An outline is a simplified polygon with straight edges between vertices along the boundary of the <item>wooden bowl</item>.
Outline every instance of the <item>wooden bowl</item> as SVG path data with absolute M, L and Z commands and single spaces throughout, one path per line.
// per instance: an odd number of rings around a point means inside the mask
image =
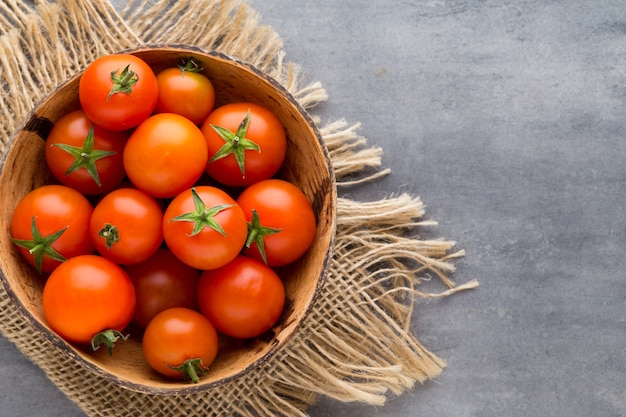
M 316 238 L 310 250 L 296 263 L 280 271 L 284 281 L 287 300 L 283 315 L 274 328 L 263 336 L 247 341 L 222 340 L 221 351 L 207 374 L 196 385 L 169 380 L 152 371 L 143 357 L 140 337 L 131 335 L 129 341 L 117 343 L 112 356 L 108 355 L 104 348 L 92 353 L 86 348 L 68 343 L 55 334 L 47 325 L 42 310 L 42 292 L 45 278 L 24 262 L 10 239 L 10 224 L 14 208 L 23 196 L 33 189 L 49 182 L 52 177 L 46 167 L 44 155 L 44 141 L 55 122 L 64 114 L 79 107 L 78 88 L 81 72 L 56 89 L 35 108 L 15 133 L 3 158 L 0 179 L 0 216 L 1 276 L 4 286 L 20 312 L 32 322 L 58 350 L 97 375 L 130 390 L 157 395 L 176 395 L 204 391 L 233 380 L 253 370 L 282 348 L 306 317 L 323 285 L 331 254 L 335 229 L 336 188 L 329 155 L 318 131 L 309 116 L 280 84 L 251 65 L 218 53 L 189 46 L 173 45 L 150 45 L 125 51 L 140 57 L 150 64 L 155 72 L 175 64 L 179 58 L 193 56 L 202 63 L 203 71 L 213 82 L 217 98 L 216 106 L 226 102 L 249 101 L 263 105 L 273 111 L 283 123 L 287 133 L 288 149 L 285 163 L 279 174 L 283 178 L 296 184 L 312 202 L 318 223 Z

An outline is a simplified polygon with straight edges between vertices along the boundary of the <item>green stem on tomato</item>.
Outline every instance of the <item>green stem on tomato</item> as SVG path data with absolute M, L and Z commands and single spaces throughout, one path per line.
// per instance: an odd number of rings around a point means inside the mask
M 92 350 L 95 351 L 99 349 L 101 345 L 105 344 L 104 345 L 110 355 L 112 355 L 112 350 L 118 340 L 121 339 L 126 342 L 130 335 L 123 335 L 120 331 L 112 329 L 107 329 L 97 334 L 92 338 L 91 343 Z
M 82 147 L 78 147 L 65 144 L 52 144 L 57 147 L 70 154 L 75 159 L 71 166 L 67 169 L 64 175 L 68 175 L 79 169 L 84 168 L 97 185 L 101 187 L 101 182 L 96 165 L 97 160 L 116 154 L 115 151 L 96 150 L 94 147 L 95 138 L 94 131 L 94 126 L 92 125 L 89 130 L 87 135 L 83 143 Z
M 103 228 L 99 230 L 98 235 L 104 239 L 105 239 L 105 244 L 107 249 L 109 249 L 120 240 L 119 232 L 116 226 L 106 223 Z
M 199 196 L 194 187 L 191 190 L 195 206 L 195 211 L 182 214 L 171 219 L 170 221 L 181 221 L 193 223 L 193 229 L 190 236 L 198 235 L 206 226 L 218 232 L 224 236 L 227 235 L 221 225 L 213 218 L 220 212 L 233 206 L 233 204 L 222 204 L 207 208 L 206 206 Z
M 220 126 L 210 125 L 213 130 L 224 140 L 224 144 L 212 157 L 209 162 L 210 163 L 227 156 L 233 154 L 243 177 L 245 178 L 245 151 L 250 150 L 261 152 L 260 146 L 251 140 L 246 138 L 250 122 L 250 110 L 248 110 L 247 114 L 240 124 L 236 132 L 233 132 L 226 128 Z
M 258 213 L 255 209 L 252 209 L 252 216 L 251 221 L 247 223 L 248 231 L 247 239 L 245 245 L 246 248 L 250 248 L 253 243 L 256 243 L 259 252 L 265 264 L 267 264 L 264 242 L 264 237 L 278 233 L 283 229 L 279 229 L 263 226 L 261 223 Z
M 34 264 L 38 272 L 41 273 L 43 262 L 45 256 L 63 263 L 67 259 L 63 256 L 52 247 L 53 243 L 61 237 L 68 227 L 67 226 L 57 231 L 46 236 L 43 236 L 39 230 L 36 223 L 36 217 L 33 215 L 31 222 L 31 231 L 32 239 L 16 239 L 11 237 L 12 242 L 19 247 L 27 249 L 34 259 Z
M 200 73 L 203 69 L 197 61 L 192 57 L 187 58 L 180 58 L 176 65 L 180 69 L 182 74 L 185 72 Z
M 137 74 L 132 70 L 130 68 L 130 64 L 128 64 L 122 71 L 118 76 L 119 69 L 111 72 L 111 79 L 113 86 L 109 93 L 107 97 L 107 102 L 114 94 L 121 93 L 129 94 L 133 91 L 133 87 L 137 82 L 139 78 Z
M 204 375 L 208 369 L 208 368 L 204 366 L 200 358 L 187 359 L 183 364 L 177 366 L 173 366 L 167 365 L 172 369 L 177 371 L 182 372 L 184 380 L 188 382 L 199 383 L 199 376 Z

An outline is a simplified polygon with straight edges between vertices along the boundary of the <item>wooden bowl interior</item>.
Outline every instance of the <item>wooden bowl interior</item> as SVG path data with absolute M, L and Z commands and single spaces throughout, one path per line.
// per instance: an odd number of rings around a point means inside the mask
M 56 90 L 35 109 L 14 136 L 5 155 L 0 180 L 0 191 L 2 198 L 0 206 L 0 238 L 2 279 L 7 291 L 24 315 L 43 331 L 47 338 L 63 352 L 97 374 L 128 389 L 152 394 L 167 395 L 181 394 L 206 390 L 237 378 L 261 364 L 285 344 L 309 311 L 324 281 L 324 276 L 330 257 L 335 228 L 335 205 L 336 195 L 330 160 L 319 133 L 308 116 L 283 88 L 253 67 L 217 53 L 182 46 L 152 46 L 128 51 L 147 61 L 156 71 L 175 64 L 179 58 L 193 56 L 201 61 L 205 73 L 214 83 L 218 101 L 216 105 L 243 100 L 258 103 L 272 110 L 285 126 L 288 142 L 288 153 L 280 176 L 298 185 L 312 202 L 318 223 L 316 239 L 312 247 L 302 259 L 279 272 L 285 283 L 287 302 L 284 313 L 278 324 L 266 334 L 253 340 L 237 341 L 221 338 L 222 349 L 207 375 L 197 384 L 187 384 L 165 379 L 151 370 L 143 358 L 139 330 L 130 328 L 134 335 L 126 342 L 117 345 L 112 356 L 103 351 L 91 352 L 86 348 L 65 342 L 50 330 L 45 321 L 41 305 L 41 298 L 45 277 L 41 276 L 21 259 L 10 239 L 10 221 L 17 202 L 32 189 L 51 181 L 51 176 L 46 167 L 44 155 L 44 141 L 51 127 L 64 114 L 79 107 L 77 94 L 80 73 Z

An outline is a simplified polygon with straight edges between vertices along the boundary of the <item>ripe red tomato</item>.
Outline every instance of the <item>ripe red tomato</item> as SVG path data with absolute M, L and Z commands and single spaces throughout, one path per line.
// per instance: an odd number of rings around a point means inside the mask
M 237 202 L 243 210 L 249 223 L 250 232 L 246 244 L 245 254 L 258 260 L 264 260 L 270 266 L 274 267 L 286 265 L 301 257 L 308 249 L 314 240 L 316 232 L 316 218 L 311 205 L 304 193 L 294 185 L 286 181 L 278 179 L 271 179 L 256 183 L 245 189 L 238 198 Z
M 121 267 L 103 257 L 95 255 L 83 255 L 70 259 L 62 264 L 52 272 L 45 284 L 42 299 L 44 316 L 51 329 L 64 339 L 70 342 L 82 344 L 91 343 L 96 350 L 98 336 L 101 332 L 110 331 L 119 336 L 129 323 L 133 315 L 135 306 L 135 292 L 131 280 Z
M 218 349 L 218 338 L 214 326 L 199 312 L 189 309 L 177 307 L 165 310 L 154 317 L 150 322 L 145 330 L 142 345 L 144 356 L 151 367 L 160 374 L 175 379 L 183 379 L 197 383 L 200 375 L 204 373 L 216 357 Z
M 137 264 L 124 267 L 135 287 L 136 295 L 136 307 L 133 321 L 144 329 L 153 317 L 160 312 L 173 307 L 184 307 L 197 310 L 197 287 L 200 275 L 199 271 L 189 266 L 181 261 L 167 249 L 159 249 L 155 254 L 145 261 Z
M 98 58 L 88 65 L 81 77 L 79 84 L 79 100 L 83 109 L 87 115 L 94 123 L 110 130 L 127 130 L 135 127 L 152 114 L 158 99 L 158 87 L 155 74 L 147 63 L 138 57 L 127 54 L 109 54 Z
M 201 312 L 211 321 L 218 331 L 231 337 L 243 339 L 259 336 L 274 326 L 280 317 L 284 308 L 285 296 L 283 284 L 280 278 L 273 269 L 262 263 L 253 259 L 240 255 L 228 264 L 220 268 L 203 272 L 198 286 L 198 301 Z
M 61 185 L 47 185 L 35 189 L 22 198 L 15 208 L 11 222 L 11 237 L 22 257 L 40 272 L 51 272 L 66 259 L 80 255 L 94 253 L 94 248 L 89 233 L 89 223 L 93 208 L 87 198 L 74 189 Z
M 202 133 L 199 128 L 188 119 L 182 116 L 170 113 L 163 113 L 152 116 L 138 126 L 131 135 L 124 150 L 123 160 L 125 169 L 130 180 L 136 187 L 157 198 L 170 198 L 189 188 L 201 177 L 204 172 L 208 158 L 207 146 Z
M 214 109 L 201 127 L 207 142 L 210 159 L 206 169 L 207 173 L 220 183 L 231 186 L 242 187 L 273 176 L 281 166 L 286 154 L 286 136 L 284 128 L 279 119 L 269 110 L 259 105 L 252 103 L 230 103 Z
M 95 206 L 90 222 L 90 234 L 95 247 L 102 256 L 118 264 L 127 265 L 138 263 L 144 261 L 154 254 L 163 242 L 162 222 L 163 218 L 163 212 L 159 203 L 152 197 L 138 189 L 130 188 L 119 188 L 105 195 Z
M 181 260 L 191 266 L 201 270 L 218 268 L 229 262 L 237 256 L 243 247 L 247 234 L 247 225 L 243 211 L 229 195 L 221 189 L 210 186 L 197 186 L 178 195 L 170 202 L 164 214 L 163 223 L 164 239 L 169 249 Z
M 54 126 L 47 137 L 45 151 L 46 162 L 52 174 L 62 183 L 77 190 L 83 194 L 92 195 L 103 194 L 110 191 L 123 181 L 125 174 L 122 156 L 123 150 L 129 135 L 125 132 L 108 130 L 93 124 L 82 110 L 77 110 L 64 115 Z
M 190 59 L 179 62 L 178 67 L 167 68 L 157 74 L 159 96 L 155 113 L 175 113 L 186 117 L 196 124 L 202 123 L 207 117 L 213 108 L 215 101 L 215 91 L 210 79 L 199 71 L 203 70 L 194 59 Z

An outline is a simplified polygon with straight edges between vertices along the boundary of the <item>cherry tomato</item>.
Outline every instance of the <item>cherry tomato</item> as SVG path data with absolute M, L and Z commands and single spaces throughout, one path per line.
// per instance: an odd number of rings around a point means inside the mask
M 168 68 L 158 73 L 157 78 L 159 93 L 159 97 L 155 111 L 157 113 L 175 113 L 184 116 L 196 124 L 202 123 L 207 117 L 213 108 L 215 101 L 215 91 L 210 79 L 199 71 L 203 70 L 193 58 L 181 61 L 176 68 Z
M 163 218 L 163 212 L 159 203 L 152 197 L 138 189 L 130 188 L 120 188 L 105 195 L 95 206 L 90 222 L 90 234 L 95 247 L 102 256 L 119 264 L 126 265 L 138 263 L 144 261 L 154 254 L 163 242 L 162 222 Z
M 103 257 L 95 255 L 84 255 L 70 259 L 62 264 L 52 272 L 45 284 L 42 299 L 44 316 L 51 329 L 64 339 L 70 342 L 84 344 L 91 342 L 93 347 L 97 349 L 101 332 L 113 333 L 115 337 L 110 339 L 109 349 L 130 322 L 135 309 L 135 292 L 131 280 L 121 267 Z
M 87 198 L 72 188 L 61 185 L 47 185 L 34 189 L 22 198 L 15 208 L 11 222 L 11 236 L 22 257 L 40 272 L 50 272 L 67 259 L 80 255 L 94 253 L 94 248 L 89 233 L 89 223 L 93 208 Z
M 163 222 L 164 239 L 169 249 L 182 261 L 195 268 L 203 270 L 221 267 L 236 257 L 243 248 L 247 234 L 247 225 L 243 211 L 229 195 L 221 189 L 210 186 L 197 186 L 180 194 L 171 201 L 165 212 Z
M 136 187 L 157 198 L 171 198 L 193 185 L 203 175 L 208 158 L 207 146 L 202 133 L 199 128 L 188 119 L 182 116 L 170 113 L 163 113 L 152 116 L 138 126 L 131 135 L 124 150 L 123 162 L 129 179 Z
M 116 187 L 125 177 L 122 155 L 124 147 L 129 135 L 125 132 L 107 130 L 93 124 L 82 110 L 76 110 L 65 115 L 54 125 L 46 141 L 45 156 L 47 164 L 52 174 L 62 183 L 86 195 L 94 195 L 106 193 Z
M 135 127 L 152 114 L 158 99 L 158 86 L 155 75 L 150 66 L 143 60 L 135 56 L 127 54 L 110 54 L 99 57 L 87 66 L 80 79 L 78 95 L 81 106 L 87 115 L 94 123 L 110 130 L 127 130 Z
M 272 267 L 282 266 L 291 263 L 303 255 L 308 249 L 314 240 L 316 232 L 316 218 L 310 202 L 302 191 L 294 185 L 286 181 L 278 179 L 271 179 L 256 183 L 245 189 L 238 198 L 237 202 L 245 213 L 249 226 L 249 233 L 246 245 L 245 254 L 258 260 L 262 260 Z
M 153 317 L 161 311 L 174 307 L 184 307 L 197 310 L 197 288 L 200 272 L 181 261 L 167 249 L 159 249 L 155 254 L 145 261 L 137 264 L 124 267 L 135 287 L 136 293 L 136 307 L 133 321 L 144 329 Z
M 286 154 L 286 136 L 284 128 L 280 121 L 271 111 L 257 104 L 244 102 L 227 104 L 215 109 L 201 126 L 207 142 L 210 159 L 206 169 L 207 173 L 220 183 L 231 186 L 240 187 L 246 186 L 258 181 L 272 177 L 282 165 Z
M 204 373 L 216 357 L 218 349 L 218 340 L 217 333 L 213 325 L 199 312 L 185 308 L 178 307 L 168 309 L 156 315 L 150 322 L 145 330 L 142 345 L 144 356 L 151 367 L 160 374 L 175 379 L 183 379 L 198 383 L 200 375 Z
M 244 339 L 259 336 L 274 326 L 280 317 L 284 308 L 285 298 L 284 286 L 280 278 L 273 269 L 256 260 L 240 255 L 231 262 L 220 268 L 202 273 L 198 287 L 198 301 L 200 310 L 216 328 L 219 332 L 235 338 Z

